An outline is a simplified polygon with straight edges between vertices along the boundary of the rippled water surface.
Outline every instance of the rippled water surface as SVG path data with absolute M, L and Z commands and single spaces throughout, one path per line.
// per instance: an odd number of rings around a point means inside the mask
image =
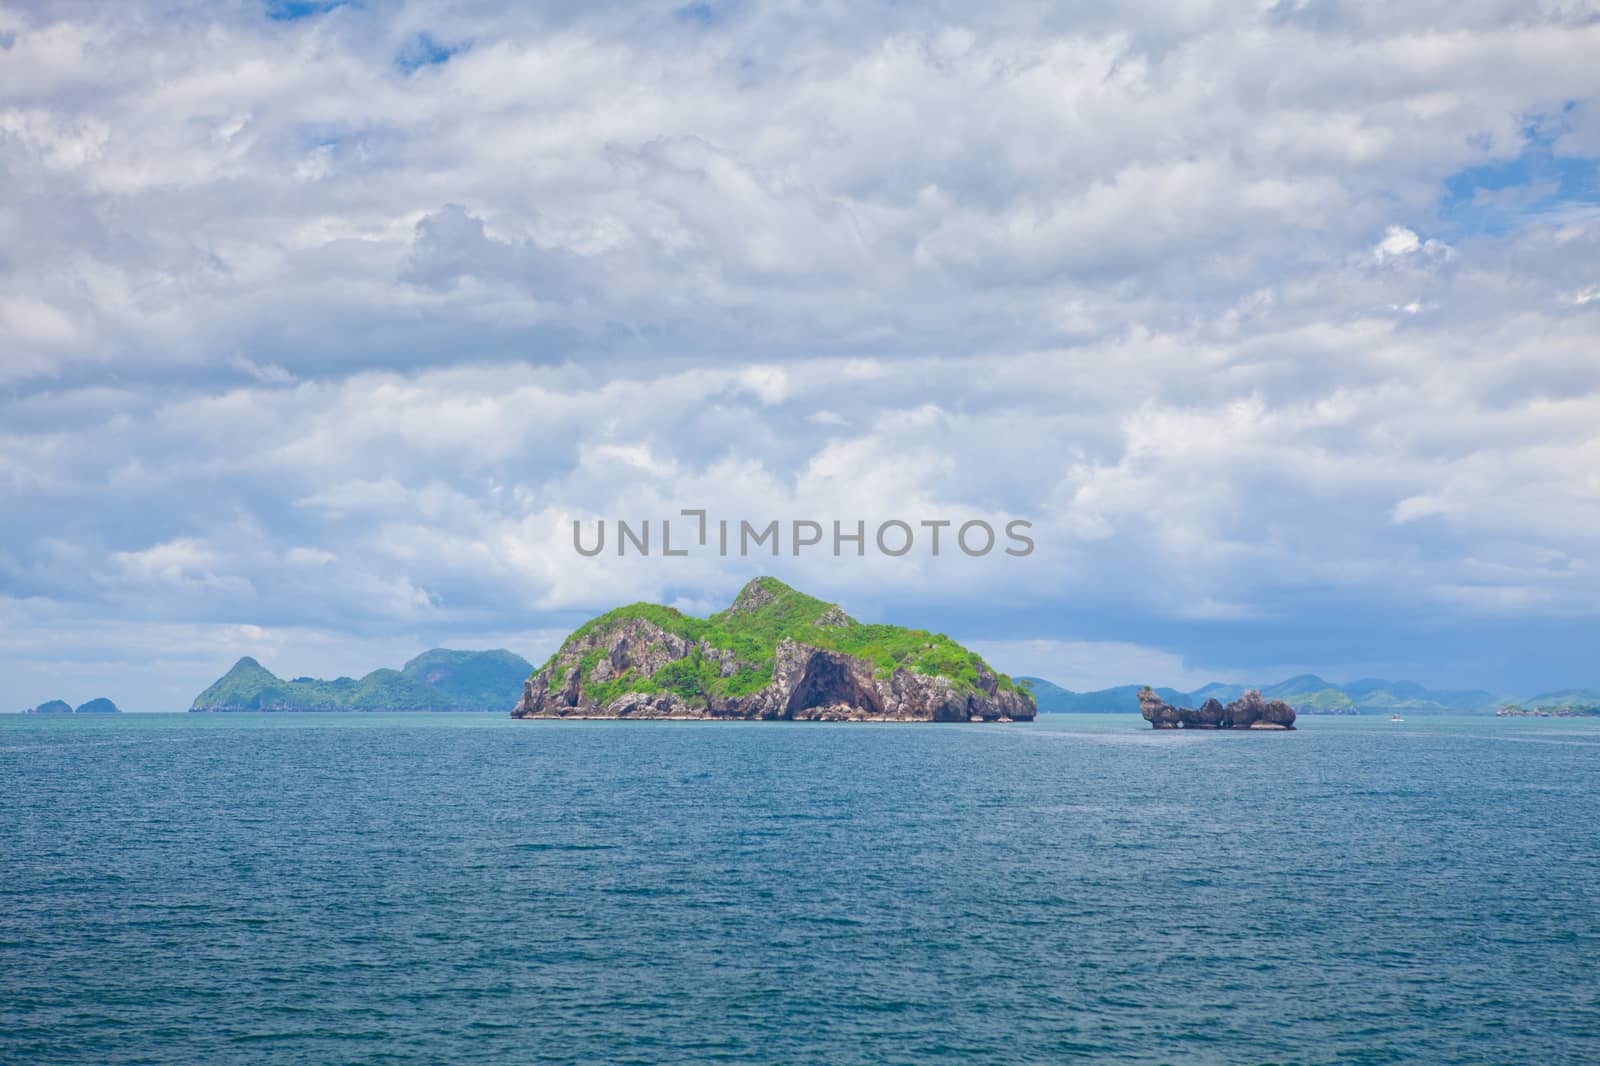
M 1294 734 L 1154 734 L 1135 716 L 1058 716 L 1014 726 L 516 722 L 498 716 L 170 715 L 93 720 L 0 718 L 0 1063 L 443 1062 L 1124 1062 L 1573 1063 L 1600 1062 L 1600 721 L 1314 719 Z

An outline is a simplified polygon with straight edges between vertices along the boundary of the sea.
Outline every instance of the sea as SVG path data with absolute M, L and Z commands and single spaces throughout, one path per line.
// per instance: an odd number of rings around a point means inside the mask
M 1600 1063 L 1600 720 L 1302 718 L 1297 732 L 1154 732 L 1136 715 L 1044 716 L 1036 723 L 977 725 L 514 721 L 503 715 L 359 714 L 124 715 L 100 718 L 0 718 L 0 1063 L 1416 1063 Z

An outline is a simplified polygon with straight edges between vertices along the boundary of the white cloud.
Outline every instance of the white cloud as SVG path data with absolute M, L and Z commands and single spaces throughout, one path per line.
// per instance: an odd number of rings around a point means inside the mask
M 1403 524 L 1427 517 L 1449 513 L 1451 507 L 1445 501 L 1433 496 L 1420 495 L 1406 498 L 1395 505 L 1392 512 L 1393 520 L 1396 524 Z
M 995 641 L 976 641 L 972 647 L 999 669 L 1014 675 L 1040 677 L 1074 691 L 1089 691 L 1129 684 L 1148 684 L 1188 691 L 1214 681 L 1228 681 L 1241 675 L 1234 669 L 1192 665 L 1177 653 L 1131 643 L 1110 641 L 1027 640 Z
M 781 403 L 790 393 L 790 383 L 788 375 L 783 368 L 768 366 L 750 366 L 739 372 L 738 379 L 741 385 L 751 391 L 766 405 Z
M 1382 259 L 1410 254 L 1421 249 L 1423 243 L 1415 232 L 1403 226 L 1391 225 L 1386 230 L 1384 236 L 1375 247 L 1374 251 L 1377 258 Z
M 26 297 L 0 298 L 0 327 L 13 343 L 55 346 L 68 344 L 77 339 L 78 333 L 68 316 L 58 309 L 42 301 Z
M 236 356 L 229 362 L 233 368 L 255 380 L 267 384 L 292 384 L 295 380 L 294 376 L 281 366 L 274 364 L 263 365 L 242 356 Z
M 0 590 L 80 612 L 52 631 L 104 642 L 101 615 L 158 627 L 258 624 L 373 649 L 400 633 L 513 632 L 643 595 L 709 603 L 749 575 L 748 561 L 583 566 L 566 547 L 572 517 L 650 517 L 694 505 L 752 518 L 1028 515 L 1040 549 L 1025 566 L 940 561 L 781 562 L 796 579 L 876 612 L 896 603 L 957 618 L 973 603 L 1042 611 L 1066 601 L 1154 626 L 1244 625 L 1330 610 L 1374 620 L 1402 599 L 1505 619 L 1567 618 L 1600 602 L 1596 573 L 1577 565 L 1485 567 L 1507 543 L 1581 560 L 1600 531 L 1600 380 L 1590 319 L 1600 218 L 1581 204 L 1556 204 L 1491 233 L 1451 215 L 1446 190 L 1471 168 L 1520 166 L 1532 117 L 1558 106 L 1562 153 L 1593 148 L 1600 26 L 1555 9 L 1492 1 L 1452 8 L 1133 5 L 1120 11 L 851 5 L 792 19 L 774 6 L 694 29 L 655 12 L 360 9 L 278 25 L 249 8 L 182 8 L 154 33 L 146 15 L 119 5 L 16 10 L 0 79 L 0 160 L 10 183 L 0 211 Z M 473 46 L 409 75 L 393 62 L 422 30 Z M 1461 201 L 1515 206 L 1528 189 Z

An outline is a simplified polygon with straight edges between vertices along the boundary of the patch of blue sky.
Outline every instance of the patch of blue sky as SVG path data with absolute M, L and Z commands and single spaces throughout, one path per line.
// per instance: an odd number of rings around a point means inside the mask
M 395 58 L 394 63 L 399 70 L 408 75 L 424 67 L 446 63 L 450 57 L 464 50 L 464 45 L 446 45 L 425 32 L 412 39 Z
M 681 22 L 704 27 L 712 25 L 718 19 L 718 12 L 712 4 L 704 2 L 692 2 L 676 8 L 672 13 L 674 18 Z
M 292 21 L 323 14 L 346 5 L 350 0 L 266 0 L 266 11 L 268 18 L 277 21 Z
M 299 127 L 297 131 L 302 151 L 313 151 L 326 148 L 337 149 L 349 133 L 349 130 L 340 129 L 328 124 L 307 124 Z
M 1559 120 L 1541 119 L 1526 126 L 1524 148 L 1516 158 L 1466 168 L 1447 178 L 1439 207 L 1440 218 L 1454 236 L 1506 233 L 1539 221 L 1559 221 L 1563 216 L 1600 210 L 1600 159 L 1557 153 L 1555 145 L 1561 129 Z

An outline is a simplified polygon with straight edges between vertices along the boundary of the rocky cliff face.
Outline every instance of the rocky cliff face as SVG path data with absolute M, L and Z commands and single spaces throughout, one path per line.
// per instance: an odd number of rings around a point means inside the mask
M 704 637 L 684 637 L 645 617 L 628 617 L 580 631 L 527 682 L 512 717 L 521 718 L 758 719 L 762 720 L 992 722 L 1035 718 L 1036 709 L 1030 696 L 1007 685 L 978 660 L 974 680 L 959 681 L 902 667 L 886 670 L 869 660 L 783 636 L 770 656 L 770 680 L 751 691 L 718 692 L 716 685 L 677 683 L 692 676 L 723 678 L 766 677 L 768 660 L 750 661 Z M 753 582 L 721 619 L 730 624 L 773 603 L 770 590 Z M 820 613 L 811 624 L 832 629 L 857 625 L 835 605 Z M 616 691 L 624 679 L 628 690 Z
M 1257 690 L 1246 691 L 1240 698 L 1226 705 L 1214 698 L 1206 700 L 1199 709 L 1172 706 L 1149 688 L 1139 692 L 1141 715 L 1157 729 L 1232 729 L 1293 730 L 1296 716 L 1294 709 L 1282 700 L 1265 700 Z

